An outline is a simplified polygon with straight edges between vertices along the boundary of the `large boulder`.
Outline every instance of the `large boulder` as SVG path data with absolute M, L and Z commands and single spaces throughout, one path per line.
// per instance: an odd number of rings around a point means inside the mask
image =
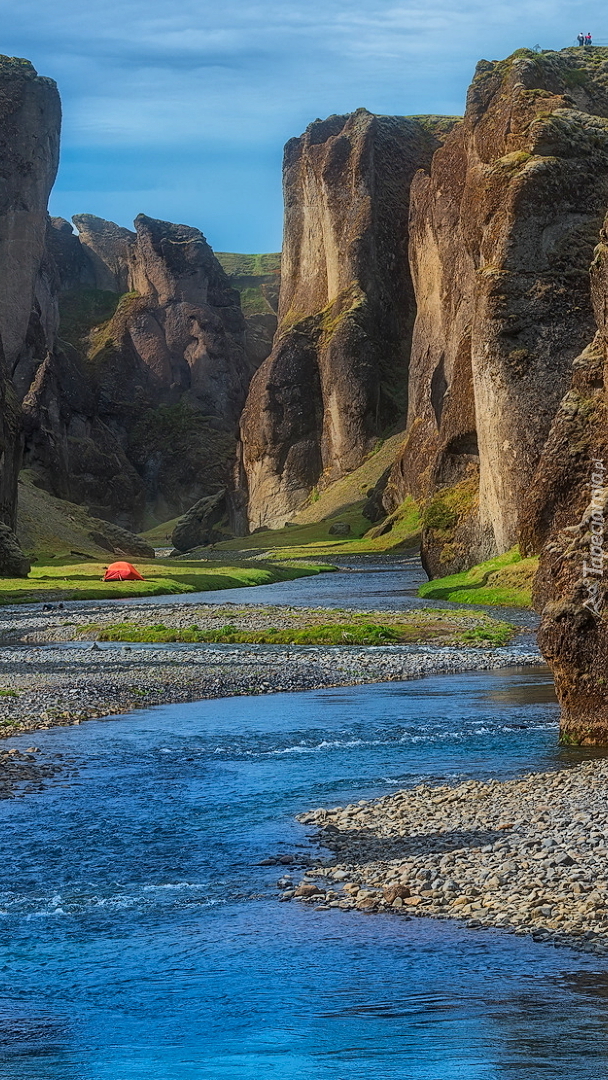
M 31 566 L 30 560 L 23 553 L 13 531 L 0 521 L 0 576 L 12 578 L 24 578 L 28 576 Z
M 92 519 L 94 527 L 89 534 L 90 538 L 101 547 L 114 554 L 137 558 L 146 558 L 151 559 L 155 557 L 155 549 L 142 537 L 107 521 Z
M 184 552 L 215 542 L 221 536 L 216 527 L 225 519 L 227 511 L 227 491 L 222 489 L 214 495 L 200 500 L 178 521 L 172 535 L 172 542 L 175 549 Z

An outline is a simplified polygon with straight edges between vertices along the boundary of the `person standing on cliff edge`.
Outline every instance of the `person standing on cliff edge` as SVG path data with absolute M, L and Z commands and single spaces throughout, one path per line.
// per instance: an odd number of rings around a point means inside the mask
M 585 36 L 582 32 L 577 35 L 577 41 L 579 46 L 584 46 L 585 42 Z
M 587 46 L 591 46 L 592 42 L 592 36 L 590 32 L 589 31 L 585 37 L 585 45 Z

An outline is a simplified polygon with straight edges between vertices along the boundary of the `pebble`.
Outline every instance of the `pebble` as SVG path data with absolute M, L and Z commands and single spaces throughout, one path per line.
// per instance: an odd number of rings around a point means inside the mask
M 0 751 L 0 799 L 14 798 L 15 796 L 41 790 L 45 782 L 61 773 L 63 778 L 74 775 L 73 760 L 67 761 L 60 755 L 56 755 L 53 761 L 41 761 L 37 756 L 40 752 L 37 747 L 33 746 L 25 749 L 12 748 Z
M 325 895 L 314 897 L 319 904 L 328 899 L 341 909 L 400 913 L 460 920 L 473 929 L 496 927 L 556 944 L 574 946 L 587 952 L 608 954 L 608 761 L 601 759 L 554 772 L 528 774 L 502 783 L 492 780 L 431 787 L 425 784 L 375 800 L 302 814 L 297 820 L 316 829 L 314 839 L 334 854 L 308 871 L 307 882 L 315 878 Z M 332 880 L 332 889 L 327 891 L 326 880 Z M 297 886 L 292 898 L 299 898 Z

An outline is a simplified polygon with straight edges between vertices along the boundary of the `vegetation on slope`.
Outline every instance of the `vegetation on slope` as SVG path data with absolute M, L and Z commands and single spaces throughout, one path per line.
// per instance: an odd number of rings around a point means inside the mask
M 44 560 L 57 556 L 70 557 L 72 552 L 107 560 L 109 554 L 91 539 L 90 532 L 96 530 L 96 525 L 83 507 L 55 497 L 35 485 L 31 474 L 24 469 L 19 478 L 18 516 L 17 535 L 22 550 L 32 557 Z
M 114 315 L 121 299 L 117 293 L 91 288 L 78 287 L 61 293 L 59 337 L 77 349 L 81 349 L 93 328 L 107 323 Z
M 516 546 L 508 552 L 478 564 L 465 572 L 430 581 L 421 586 L 418 595 L 424 598 L 464 603 L 528 608 L 532 608 L 532 584 L 538 565 L 538 557 L 522 558 Z
M 281 266 L 281 253 L 244 254 L 238 253 L 215 252 L 216 257 L 228 275 L 248 276 L 253 275 L 257 276 L 280 272 Z
M 290 524 L 281 529 L 257 531 L 249 536 L 216 545 L 219 550 L 230 551 L 261 550 L 272 554 L 273 559 L 315 558 L 370 554 L 415 548 L 419 540 L 419 518 L 417 504 L 411 499 L 407 499 L 391 519 L 390 530 L 378 535 L 378 527 L 371 527 L 369 522 L 362 514 L 363 500 L 321 521 L 302 525 Z M 338 523 L 350 525 L 350 533 L 345 539 L 330 534 L 331 527 Z
M 254 254 L 225 253 L 221 252 L 215 254 L 232 282 L 230 284 L 240 292 L 242 311 L 246 317 L 258 314 L 274 314 L 277 306 L 281 264 L 281 253 Z

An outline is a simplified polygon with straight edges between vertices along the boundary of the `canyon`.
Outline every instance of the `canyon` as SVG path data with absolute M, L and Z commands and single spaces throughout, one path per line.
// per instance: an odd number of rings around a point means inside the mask
M 608 437 L 606 414 L 608 207 L 608 49 L 522 50 L 503 61 L 479 62 L 462 117 L 376 116 L 364 110 L 316 121 L 286 145 L 284 165 L 285 221 L 282 257 L 216 256 L 199 229 L 138 215 L 131 230 L 85 213 L 68 221 L 48 217 L 47 206 L 58 162 L 60 106 L 57 88 L 23 60 L 0 60 L 0 155 L 7 164 L 0 210 L 0 343 L 0 573 L 27 574 L 28 563 L 15 538 L 19 471 L 35 488 L 87 509 L 112 551 L 138 542 L 128 534 L 170 519 L 183 519 L 174 534 L 182 550 L 213 541 L 217 527 L 238 536 L 260 528 L 282 528 L 326 489 L 364 464 L 383 442 L 400 434 L 399 447 L 368 497 L 364 513 L 382 528 L 409 498 L 420 506 L 422 563 L 431 578 L 451 574 L 518 546 L 524 555 L 541 555 L 534 596 L 541 618 L 540 645 L 554 673 L 563 712 L 562 738 L 575 742 L 608 742 L 606 589 L 603 581 L 604 483 Z

